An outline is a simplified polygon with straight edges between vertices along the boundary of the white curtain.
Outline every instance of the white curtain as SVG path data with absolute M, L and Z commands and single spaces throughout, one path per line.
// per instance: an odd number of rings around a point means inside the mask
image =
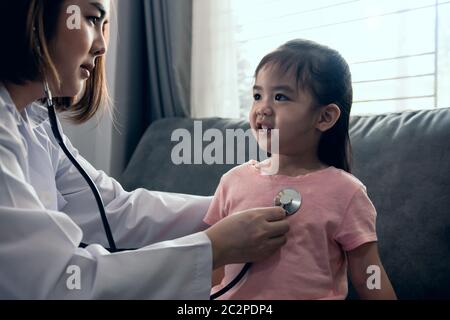
M 230 0 L 193 0 L 192 64 L 191 83 L 191 114 L 192 118 L 207 117 L 229 117 L 234 118 L 239 117 L 239 99 L 237 77 L 237 54 L 233 18 L 230 12 Z
M 253 84 L 253 72 L 260 59 L 267 53 L 290 39 L 305 38 L 327 45 L 338 50 L 349 63 L 352 74 L 354 94 L 353 114 L 379 113 L 450 106 L 450 0 L 245 0 L 194 0 L 194 24 L 197 31 L 194 35 L 194 47 L 199 51 L 193 53 L 193 69 L 197 83 L 193 96 L 197 99 L 193 105 L 201 116 L 235 116 L 246 117 L 252 102 L 251 88 Z M 237 94 L 239 98 L 239 112 L 234 99 Z

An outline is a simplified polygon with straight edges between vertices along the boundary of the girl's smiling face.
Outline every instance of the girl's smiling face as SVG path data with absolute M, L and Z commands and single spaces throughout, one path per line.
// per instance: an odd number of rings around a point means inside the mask
M 254 102 L 249 115 L 250 124 L 261 148 L 271 152 L 270 137 L 270 129 L 279 129 L 279 154 L 288 155 L 299 155 L 307 150 L 316 149 L 320 136 L 320 132 L 316 127 L 319 115 L 320 108 L 316 107 L 310 94 L 304 90 L 298 88 L 296 78 L 293 72 L 284 73 L 280 72 L 276 66 L 270 65 L 266 65 L 257 74 L 253 91 Z M 267 139 L 265 134 L 267 131 Z
M 96 58 L 105 54 L 107 49 L 108 27 L 108 19 L 110 8 L 110 0 L 66 0 L 62 6 L 57 25 L 57 31 L 54 38 L 49 45 L 49 51 L 59 76 L 61 85 L 59 89 L 55 81 L 50 81 L 54 96 L 65 97 L 73 97 L 77 95 L 82 91 L 85 81 L 90 77 L 95 66 Z M 80 28 L 70 29 L 68 23 L 75 13 L 67 8 L 74 5 L 80 7 Z

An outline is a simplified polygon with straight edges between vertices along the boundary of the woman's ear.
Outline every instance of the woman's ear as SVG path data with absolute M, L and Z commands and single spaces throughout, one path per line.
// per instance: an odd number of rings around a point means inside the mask
M 319 114 L 318 120 L 316 124 L 316 127 L 319 131 L 324 132 L 332 128 L 339 118 L 341 113 L 339 107 L 335 104 L 334 103 L 323 107 L 320 109 Z

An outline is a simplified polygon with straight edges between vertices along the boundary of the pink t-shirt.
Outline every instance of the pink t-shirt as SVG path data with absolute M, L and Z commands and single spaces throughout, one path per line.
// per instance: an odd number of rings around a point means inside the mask
M 302 203 L 298 212 L 288 217 L 290 228 L 287 243 L 274 255 L 263 261 L 255 263 L 245 277 L 233 288 L 219 299 L 345 299 L 347 295 L 347 264 L 345 252 L 354 249 L 363 244 L 377 240 L 375 228 L 376 211 L 367 195 L 365 186 L 354 176 L 342 170 L 331 167 L 296 177 L 277 175 L 262 175 L 255 160 L 231 169 L 222 177 L 204 221 L 211 225 L 228 215 L 240 211 L 257 207 L 266 207 L 273 206 L 274 197 L 283 189 L 289 187 L 299 191 L 302 197 Z M 213 288 L 211 292 L 216 292 L 233 280 L 242 268 L 244 264 L 225 265 L 225 276 L 221 283 Z

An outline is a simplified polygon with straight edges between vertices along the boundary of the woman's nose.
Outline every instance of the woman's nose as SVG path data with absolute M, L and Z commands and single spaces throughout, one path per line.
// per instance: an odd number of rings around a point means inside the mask
M 100 48 L 94 51 L 94 56 L 96 57 L 104 55 L 106 52 L 106 47 L 101 47 L 103 48 Z
M 95 40 L 92 47 L 92 54 L 96 57 L 104 55 L 106 52 L 106 40 L 104 35 L 103 34 L 99 34 Z

